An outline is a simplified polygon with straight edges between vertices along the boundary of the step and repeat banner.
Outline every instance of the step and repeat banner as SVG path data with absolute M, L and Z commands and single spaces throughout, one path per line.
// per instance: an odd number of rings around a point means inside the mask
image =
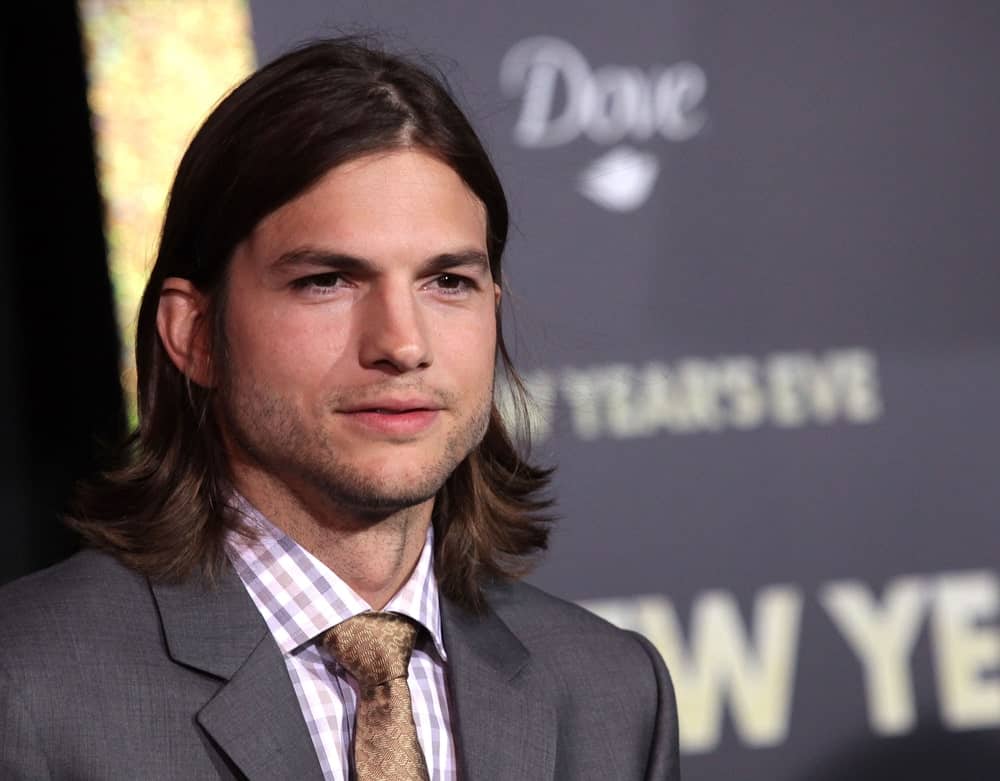
M 253 57 L 262 63 L 309 36 L 366 32 L 440 67 L 483 137 L 507 188 L 513 215 L 505 325 L 532 393 L 535 452 L 556 465 L 559 524 L 550 555 L 531 580 L 651 639 L 668 662 L 677 692 L 685 778 L 778 781 L 837 778 L 984 779 L 1000 774 L 1000 169 L 1000 100 L 1000 8 L 990 3 L 638 2 L 354 2 L 257 0 L 248 5 Z

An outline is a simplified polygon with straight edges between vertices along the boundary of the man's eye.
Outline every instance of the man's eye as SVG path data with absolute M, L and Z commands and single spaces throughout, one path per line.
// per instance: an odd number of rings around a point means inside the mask
M 434 281 L 436 286 L 440 289 L 450 292 L 465 292 L 474 288 L 475 284 L 472 279 L 459 275 L 446 273 L 436 277 Z
M 342 275 L 338 272 L 330 272 L 322 274 L 308 276 L 294 280 L 292 284 L 297 289 L 324 291 L 335 288 L 340 286 L 342 282 Z

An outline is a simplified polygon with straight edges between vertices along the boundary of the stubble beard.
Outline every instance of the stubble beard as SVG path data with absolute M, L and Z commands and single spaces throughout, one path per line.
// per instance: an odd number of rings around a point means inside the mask
M 347 509 L 359 517 L 376 521 L 388 515 L 433 499 L 459 464 L 481 443 L 487 429 L 493 404 L 492 386 L 467 417 L 455 420 L 440 451 L 432 454 L 420 473 L 405 481 L 387 479 L 368 472 L 338 454 L 335 445 L 321 427 L 308 428 L 288 400 L 247 378 L 230 378 L 221 389 L 218 408 L 230 438 L 258 466 L 282 483 L 294 494 L 301 488 L 318 494 L 333 505 Z M 343 403 L 337 395 L 324 402 L 325 411 L 332 416 Z M 446 396 L 442 400 L 446 409 L 453 409 L 454 399 Z

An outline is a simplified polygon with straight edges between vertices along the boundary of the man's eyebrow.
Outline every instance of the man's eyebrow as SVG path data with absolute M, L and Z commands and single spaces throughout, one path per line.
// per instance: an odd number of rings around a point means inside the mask
M 342 271 L 374 274 L 377 270 L 376 264 L 369 260 L 341 253 L 307 247 L 293 250 L 283 253 L 271 265 L 273 270 L 278 271 L 297 266 L 318 266 Z M 466 250 L 437 255 L 425 262 L 421 268 L 421 273 L 432 274 L 463 267 L 474 267 L 489 274 L 490 266 L 487 254 L 479 250 Z
M 370 261 L 350 255 L 308 247 L 291 250 L 284 253 L 277 258 L 271 265 L 272 270 L 278 271 L 299 266 L 319 266 L 339 270 L 359 272 L 373 272 L 375 267 Z
M 426 273 L 437 273 L 461 267 L 474 267 L 478 271 L 490 272 L 490 265 L 486 253 L 478 250 L 468 250 L 454 253 L 444 253 L 429 260 L 424 266 Z

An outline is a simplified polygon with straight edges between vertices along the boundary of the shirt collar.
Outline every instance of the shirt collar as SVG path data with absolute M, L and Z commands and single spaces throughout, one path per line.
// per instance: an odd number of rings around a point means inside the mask
M 236 494 L 231 504 L 252 536 L 233 531 L 227 536 L 227 554 L 283 653 L 291 654 L 330 628 L 371 608 L 353 589 L 329 568 L 270 521 L 243 497 Z M 429 527 L 419 559 L 410 577 L 382 609 L 408 616 L 426 628 L 441 659 L 447 659 L 442 639 L 438 585 L 433 573 L 433 527 Z

